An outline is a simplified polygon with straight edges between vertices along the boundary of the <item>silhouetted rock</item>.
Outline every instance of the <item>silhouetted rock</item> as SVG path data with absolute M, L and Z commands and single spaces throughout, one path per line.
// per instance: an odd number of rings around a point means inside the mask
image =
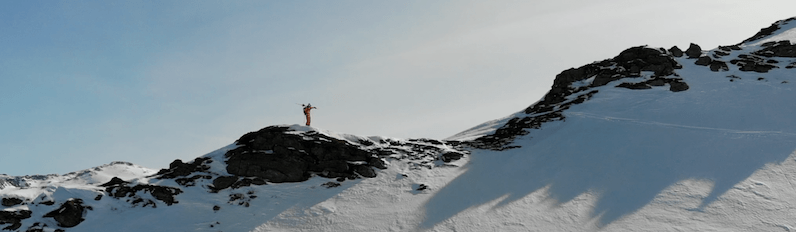
M 681 57 L 685 54 L 684 53 L 679 47 L 675 46 L 673 46 L 673 47 L 669 49 L 669 52 L 673 55 L 671 56 L 677 57 Z
M 699 58 L 701 55 L 702 57 L 702 50 L 700 46 L 696 44 L 692 43 L 691 43 L 689 47 L 686 51 L 685 53 L 688 57 L 689 58 Z

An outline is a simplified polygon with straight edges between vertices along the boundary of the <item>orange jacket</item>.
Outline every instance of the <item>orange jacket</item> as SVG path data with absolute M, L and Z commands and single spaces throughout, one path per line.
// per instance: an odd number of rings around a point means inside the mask
M 304 107 L 304 113 L 305 115 L 309 115 L 310 114 L 310 110 L 312 109 L 316 109 L 316 107 L 315 107 L 308 106 Z

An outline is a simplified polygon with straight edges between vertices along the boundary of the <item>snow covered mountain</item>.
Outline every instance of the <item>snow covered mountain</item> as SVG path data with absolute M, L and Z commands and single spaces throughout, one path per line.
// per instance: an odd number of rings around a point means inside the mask
M 443 140 L 354 136 L 297 125 L 270 126 L 244 135 L 233 144 L 187 162 L 176 160 L 166 169 L 156 171 L 122 161 L 65 175 L 33 176 L 0 176 L 0 229 L 15 231 L 682 231 L 796 231 L 796 152 L 796 91 L 796 18 L 779 21 L 743 42 L 706 51 L 693 43 L 685 52 L 676 47 L 667 49 L 642 46 L 627 49 L 615 57 L 561 72 L 544 98 L 525 109 L 501 119 L 487 122 Z

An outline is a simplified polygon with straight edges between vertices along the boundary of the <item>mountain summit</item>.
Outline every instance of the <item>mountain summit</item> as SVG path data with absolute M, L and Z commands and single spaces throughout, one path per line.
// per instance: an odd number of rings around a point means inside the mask
M 341 134 L 307 126 L 287 125 L 270 126 L 241 136 L 235 143 L 190 161 L 174 160 L 167 169 L 152 170 L 122 161 L 63 175 L 31 176 L 0 176 L 0 229 L 15 231 L 469 231 L 650 231 L 675 230 L 698 231 L 795 231 L 796 149 L 796 91 L 796 17 L 774 23 L 743 42 L 706 51 L 692 43 L 687 49 L 640 46 L 627 49 L 612 58 L 563 71 L 556 76 L 551 89 L 541 100 L 514 114 L 473 127 L 444 140 L 394 138 Z

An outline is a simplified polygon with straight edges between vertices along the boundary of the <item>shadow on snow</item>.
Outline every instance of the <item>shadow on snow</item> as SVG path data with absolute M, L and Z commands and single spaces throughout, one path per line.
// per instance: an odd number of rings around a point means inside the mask
M 591 191 L 598 193 L 596 202 L 590 216 L 598 219 L 600 226 L 606 225 L 645 206 L 664 189 L 679 181 L 689 179 L 706 179 L 715 182 L 712 191 L 702 202 L 700 209 L 716 200 L 719 196 L 766 164 L 782 162 L 796 149 L 796 138 L 793 134 L 732 132 L 700 128 L 670 127 L 648 124 L 636 124 L 630 125 L 626 122 L 572 117 L 565 123 L 552 124 L 514 142 L 523 148 L 500 152 L 486 151 L 474 152 L 467 166 L 468 170 L 444 187 L 425 204 L 427 218 L 421 223 L 420 228 L 430 228 L 469 208 L 476 207 L 504 197 L 495 207 L 501 207 L 549 186 L 547 197 L 560 205 L 570 201 L 579 195 Z

